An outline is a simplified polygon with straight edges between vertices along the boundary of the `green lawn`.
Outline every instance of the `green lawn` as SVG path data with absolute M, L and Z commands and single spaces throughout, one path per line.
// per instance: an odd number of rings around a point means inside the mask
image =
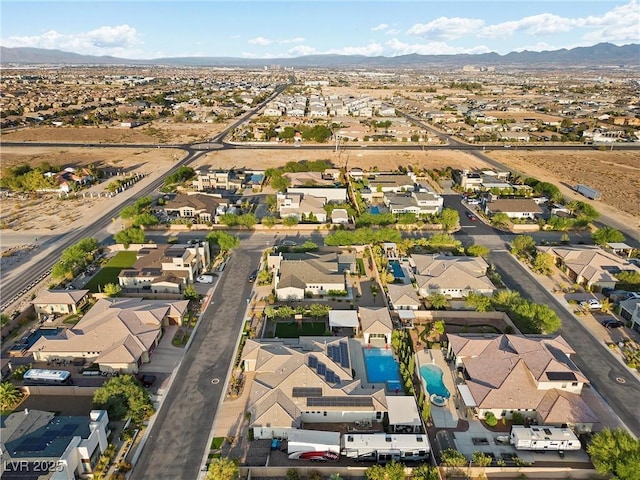
M 324 336 L 327 329 L 327 325 L 326 322 L 306 322 L 303 322 L 301 327 L 296 323 L 285 323 L 281 322 L 276 324 L 275 336 L 279 338 L 297 338 L 300 336 Z
M 136 252 L 130 251 L 123 251 L 117 253 L 112 259 L 107 262 L 85 286 L 84 289 L 89 289 L 91 293 L 98 293 L 101 287 L 109 283 L 118 284 L 118 275 L 123 268 L 131 267 L 135 264 L 136 258 Z

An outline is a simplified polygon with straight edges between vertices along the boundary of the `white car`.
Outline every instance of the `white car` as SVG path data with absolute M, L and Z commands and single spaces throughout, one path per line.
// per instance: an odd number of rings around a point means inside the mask
M 200 283 L 211 284 L 213 283 L 213 276 L 211 275 L 202 275 L 196 278 L 196 282 Z
M 592 309 L 600 309 L 602 308 L 602 304 L 596 299 L 588 299 L 588 300 L 581 302 L 580 303 L 581 306 L 585 308 Z

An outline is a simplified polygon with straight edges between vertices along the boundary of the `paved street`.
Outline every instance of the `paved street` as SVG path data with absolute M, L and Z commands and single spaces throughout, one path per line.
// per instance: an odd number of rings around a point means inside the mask
M 524 297 L 539 304 L 547 304 L 556 311 L 562 322 L 562 328 L 558 331 L 577 353 L 572 357 L 576 364 L 590 380 L 591 384 L 610 405 L 634 434 L 640 437 L 640 408 L 637 403 L 640 398 L 640 382 L 637 377 L 624 367 L 608 350 L 601 341 L 597 338 L 571 313 L 546 289 L 516 260 L 508 252 L 492 252 L 490 259 L 500 274 L 505 285 L 510 289 L 520 291 Z
M 220 400 L 224 395 L 225 381 L 229 367 L 232 363 L 240 331 L 243 325 L 245 308 L 253 284 L 246 281 L 253 269 L 257 268 L 260 255 L 256 242 L 248 241 L 233 253 L 223 274 L 220 278 L 211 302 L 204 315 L 195 337 L 183 360 L 172 386 L 156 419 L 147 442 L 130 478 L 135 480 L 142 479 L 188 479 L 197 478 L 213 421 Z M 214 384 L 215 378 L 220 381 Z

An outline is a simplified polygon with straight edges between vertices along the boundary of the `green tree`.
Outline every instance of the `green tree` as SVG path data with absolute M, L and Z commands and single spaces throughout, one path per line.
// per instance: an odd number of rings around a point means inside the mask
M 261 219 L 261 224 L 266 226 L 269 228 L 271 228 L 277 224 L 278 222 L 277 218 L 273 216 L 266 216 Z
M 250 213 L 246 214 L 244 214 L 239 216 L 237 221 L 238 225 L 243 226 L 249 229 L 253 228 L 258 222 L 258 221 L 254 214 Z
M 434 293 L 430 295 L 425 299 L 429 302 L 431 308 L 435 310 L 442 310 L 448 307 L 450 304 L 446 296 L 440 293 Z
M 529 255 L 533 253 L 535 249 L 535 240 L 531 236 L 525 235 L 517 235 L 514 239 L 511 244 L 511 251 L 514 255 L 518 256 L 522 256 Z
M 450 467 L 463 467 L 467 465 L 467 460 L 465 456 L 460 452 L 451 448 L 447 448 L 442 452 L 441 456 L 442 462 L 445 466 Z
M 474 292 L 470 292 L 467 296 L 465 300 L 465 305 L 473 309 L 478 312 L 485 312 L 489 310 L 491 306 L 491 298 L 485 295 L 478 293 Z
M 240 239 L 239 238 L 221 230 L 217 230 L 210 232 L 205 239 L 211 243 L 217 244 L 222 252 L 226 252 L 238 247 L 240 243 Z
M 274 306 L 269 305 L 267 306 L 266 306 L 263 312 L 266 318 L 267 317 L 269 319 L 273 319 L 276 315 L 277 310 L 273 307 Z
M 316 304 L 315 303 L 310 305 L 309 309 L 310 315 L 317 319 L 324 316 L 328 315 L 331 309 L 330 305 Z
M 502 212 L 499 212 L 494 214 L 491 218 L 491 223 L 496 226 L 504 226 L 508 225 L 511 221 L 509 217 L 506 213 Z
M 623 234 L 619 231 L 611 227 L 605 226 L 600 228 L 595 232 L 593 233 L 592 237 L 595 244 L 602 246 L 606 245 L 608 243 L 624 242 L 625 238 Z
M 481 245 L 476 244 L 468 247 L 467 247 L 466 251 L 467 255 L 473 256 L 476 257 L 486 257 L 489 255 L 490 251 L 488 247 Z
M 490 465 L 492 461 L 492 457 L 488 455 L 481 451 L 475 451 L 472 455 L 471 461 L 476 465 L 484 468 Z
M 486 423 L 489 427 L 493 427 L 497 425 L 498 421 L 498 420 L 493 413 L 489 411 L 485 413 L 484 418 L 484 419 Z
M 145 243 L 146 239 L 144 231 L 137 227 L 129 227 L 131 228 L 124 229 L 118 232 L 114 235 L 114 239 L 115 243 L 122 244 L 126 249 L 132 244 L 141 244 Z
M 236 460 L 228 457 L 221 458 L 216 458 L 212 459 L 207 472 L 206 480 L 235 480 L 239 479 L 239 466 Z
M 119 296 L 121 292 L 121 288 L 119 284 L 110 283 L 106 283 L 103 288 L 102 291 L 106 296 L 110 298 Z
M 296 468 L 289 468 L 286 473 L 286 480 L 299 480 L 300 478 L 299 472 L 298 472 Z
M 13 408 L 19 403 L 23 396 L 22 392 L 12 383 L 8 381 L 0 382 L 0 410 L 5 411 L 9 410 Z
M 148 391 L 131 375 L 121 375 L 110 379 L 94 392 L 93 403 L 94 408 L 107 410 L 110 419 L 115 420 L 120 420 L 128 417 L 132 418 L 134 422 L 139 424 L 147 419 L 155 412 Z
M 440 222 L 444 230 L 447 231 L 459 225 L 459 214 L 457 210 L 449 208 L 444 208 L 441 213 L 439 217 Z
M 295 313 L 295 309 L 287 305 L 285 305 L 278 308 L 275 314 L 277 318 L 289 318 L 293 317 Z
M 297 217 L 293 216 L 288 216 L 283 219 L 283 225 L 288 227 L 292 227 L 298 225 L 299 221 Z
M 614 275 L 619 282 L 624 284 L 633 285 L 640 285 L 640 273 L 636 271 L 623 271 Z
M 200 294 L 197 291 L 193 285 L 187 285 L 185 288 L 183 293 L 184 299 L 189 300 L 197 300 L 200 298 Z
M 554 265 L 554 257 L 550 253 L 546 252 L 541 252 L 536 255 L 534 262 L 533 268 L 534 272 L 538 273 L 542 275 L 549 275 L 552 273 Z
M 385 465 L 374 465 L 368 468 L 365 472 L 365 478 L 368 480 L 404 480 L 406 477 L 404 465 L 399 463 L 394 460 Z
M 286 191 L 291 184 L 291 182 L 288 177 L 284 176 L 281 173 L 276 175 L 272 176 L 270 181 L 270 185 L 274 190 L 279 191 Z
M 142 226 L 150 226 L 157 225 L 159 222 L 158 218 L 154 215 L 147 212 L 145 212 L 135 216 L 133 220 L 132 225 L 137 227 Z
M 412 477 L 415 480 L 440 480 L 440 476 L 436 468 L 425 463 L 417 466 L 418 467 L 413 468 Z
M 640 470 L 637 465 L 640 465 L 640 440 L 636 439 L 624 429 L 605 429 L 593 435 L 587 450 L 594 466 L 599 473 L 607 475 L 613 475 L 614 478 L 622 480 L 640 480 Z

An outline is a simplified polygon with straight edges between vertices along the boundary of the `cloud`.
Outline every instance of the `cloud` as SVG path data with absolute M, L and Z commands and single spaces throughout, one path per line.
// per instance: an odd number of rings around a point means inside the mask
M 589 30 L 581 36 L 583 44 L 591 44 L 599 42 L 608 42 L 619 43 L 640 41 L 640 10 L 637 0 L 632 0 L 627 4 L 617 6 L 600 16 L 593 16 L 573 18 L 562 17 L 548 13 L 525 17 L 521 19 L 487 26 L 477 32 L 477 37 L 494 38 L 507 38 L 520 32 L 534 36 L 547 36 L 555 34 L 568 32 L 579 28 Z
M 257 37 L 255 38 L 247 40 L 249 44 L 256 45 L 265 46 L 270 44 L 274 41 L 263 37 Z
M 112 55 L 126 57 L 142 54 L 139 48 L 143 43 L 142 35 L 129 25 L 124 24 L 116 26 L 103 26 L 93 30 L 72 34 L 66 34 L 51 30 L 40 35 L 28 36 L 14 36 L 6 38 L 2 42 L 5 47 L 29 47 L 51 49 L 57 49 L 81 54 L 94 55 Z
M 417 36 L 427 39 L 440 40 L 449 40 L 458 38 L 472 34 L 484 26 L 484 22 L 482 19 L 462 18 L 456 17 L 452 18 L 446 17 L 442 17 L 425 24 L 415 24 L 407 30 L 406 34 Z
M 469 48 L 463 47 L 457 47 L 451 46 L 444 42 L 429 42 L 425 44 L 413 44 L 405 43 L 395 38 L 388 41 L 385 45 L 391 52 L 391 56 L 405 55 L 414 53 L 418 54 L 429 55 L 477 54 L 486 53 L 491 51 L 488 47 L 481 45 Z
M 302 43 L 303 41 L 304 43 L 305 39 L 304 37 L 293 37 L 295 38 L 285 39 L 277 41 L 277 43 L 282 44 Z
M 292 48 L 288 51 L 286 56 L 291 56 L 293 57 L 309 55 L 313 55 L 319 52 L 313 47 L 303 45 L 299 45 Z
M 390 29 L 385 32 L 385 34 L 390 35 L 397 35 L 401 33 L 400 30 L 396 29 Z
M 323 53 L 329 54 L 346 55 L 355 55 L 374 56 L 383 55 L 384 49 L 382 45 L 375 42 L 369 44 L 364 46 L 348 46 L 329 50 Z
M 390 27 L 388 26 L 390 25 L 382 23 L 375 27 L 371 28 L 371 31 L 383 31 Z

